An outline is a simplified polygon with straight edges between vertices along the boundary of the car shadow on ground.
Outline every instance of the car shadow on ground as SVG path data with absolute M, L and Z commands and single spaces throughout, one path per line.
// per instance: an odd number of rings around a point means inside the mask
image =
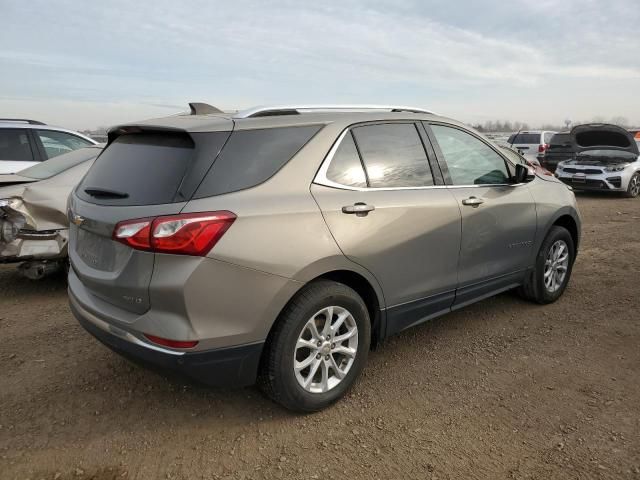
M 17 264 L 5 264 L 0 266 L 0 282 L 2 295 L 6 297 L 14 296 L 18 298 L 41 297 L 44 292 L 48 294 L 66 291 L 67 287 L 67 281 L 66 272 L 62 270 L 53 273 L 39 280 L 32 280 L 25 277 L 18 272 Z

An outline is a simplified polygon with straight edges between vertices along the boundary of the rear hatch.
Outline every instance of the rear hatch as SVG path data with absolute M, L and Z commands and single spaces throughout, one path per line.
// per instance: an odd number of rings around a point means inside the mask
M 149 126 L 121 127 L 110 132 L 109 143 L 70 197 L 69 212 L 71 222 L 69 254 L 73 270 L 88 291 L 103 300 L 133 313 L 141 314 L 149 309 L 149 287 L 154 265 L 154 253 L 133 249 L 113 239 L 114 228 L 120 221 L 176 214 L 180 212 L 192 196 L 229 136 L 233 125 L 232 121 L 220 119 L 224 131 L 191 133 L 180 129 Z

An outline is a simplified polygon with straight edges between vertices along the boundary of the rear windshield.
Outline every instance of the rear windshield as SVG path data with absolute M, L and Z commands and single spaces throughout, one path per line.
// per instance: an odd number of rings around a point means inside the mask
M 551 151 L 558 152 L 564 152 L 573 151 L 573 147 L 570 134 L 566 133 L 561 134 L 555 134 L 551 139 L 547 152 Z
M 514 144 L 540 144 L 541 134 L 524 133 L 520 133 L 510 138 L 509 143 Z
M 102 150 L 98 148 L 83 148 L 66 154 L 61 155 L 20 171 L 18 175 L 25 177 L 43 180 L 59 174 L 69 169 L 96 157 Z
M 550 147 L 557 146 L 570 146 L 571 140 L 570 134 L 566 133 L 561 133 L 553 135 L 550 141 Z
M 288 127 L 234 131 L 193 197 L 200 198 L 228 193 L 256 186 L 270 178 L 281 168 L 321 129 L 320 125 Z
M 142 205 L 172 203 L 183 178 L 194 157 L 195 147 L 193 140 L 185 133 L 159 132 L 123 134 L 109 145 L 98 158 L 77 189 L 77 195 L 88 202 L 109 205 Z

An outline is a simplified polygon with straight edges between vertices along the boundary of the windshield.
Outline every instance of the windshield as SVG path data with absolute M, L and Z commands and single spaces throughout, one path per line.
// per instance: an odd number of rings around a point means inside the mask
M 101 152 L 102 148 L 91 147 L 89 148 L 84 148 L 65 154 L 56 157 L 20 171 L 17 174 L 21 176 L 41 180 L 47 179 L 53 176 L 63 172 L 79 164 L 94 158 Z
M 614 161 L 618 162 L 623 161 L 627 161 L 632 162 L 638 157 L 634 153 L 625 151 L 605 149 L 599 149 L 597 150 L 590 150 L 579 153 L 579 157 L 584 159 L 588 159 L 590 158 L 605 161 Z

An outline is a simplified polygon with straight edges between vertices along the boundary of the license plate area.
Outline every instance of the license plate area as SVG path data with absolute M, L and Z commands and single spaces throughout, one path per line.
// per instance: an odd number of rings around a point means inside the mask
M 118 256 L 117 248 L 112 240 L 98 235 L 82 228 L 78 228 L 77 233 L 76 248 L 76 252 L 81 259 L 90 267 L 97 270 L 108 272 L 114 271 L 116 267 Z
M 577 183 L 586 183 L 586 175 L 584 174 L 577 174 L 572 176 L 572 182 Z

